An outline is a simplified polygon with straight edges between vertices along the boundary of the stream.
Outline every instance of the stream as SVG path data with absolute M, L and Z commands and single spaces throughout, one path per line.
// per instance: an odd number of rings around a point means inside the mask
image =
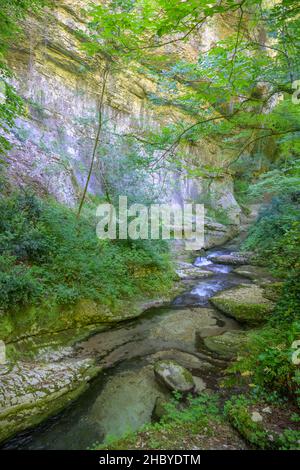
M 81 357 L 94 357 L 103 368 L 103 372 L 93 381 L 89 389 L 80 398 L 61 413 L 34 429 L 20 434 L 5 444 L 4 449 L 86 449 L 97 443 L 103 442 L 111 436 L 118 437 L 129 431 L 133 431 L 150 422 L 157 397 L 167 398 L 171 395 L 154 379 L 153 364 L 160 359 L 174 359 L 183 366 L 190 369 L 197 382 L 209 389 L 218 390 L 218 382 L 227 363 L 206 350 L 201 340 L 206 337 L 220 334 L 228 330 L 241 329 L 240 325 L 234 320 L 223 315 L 211 306 L 209 299 L 217 292 L 249 281 L 232 272 L 232 266 L 211 263 L 209 256 L 196 258 L 194 266 L 214 272 L 212 277 L 185 282 L 185 291 L 173 300 L 168 307 L 151 309 L 137 319 L 123 323 L 112 329 L 95 335 L 77 345 L 76 354 Z M 226 250 L 209 251 L 207 255 L 228 253 Z

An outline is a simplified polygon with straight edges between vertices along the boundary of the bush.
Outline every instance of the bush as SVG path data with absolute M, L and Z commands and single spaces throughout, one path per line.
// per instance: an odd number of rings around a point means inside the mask
M 284 194 L 284 185 L 281 177 L 276 178 L 272 172 L 272 177 L 262 178 L 257 188 L 252 188 L 253 195 L 266 188 L 278 194 L 272 200 L 270 205 L 260 213 L 258 220 L 251 230 L 248 237 L 243 246 L 247 250 L 255 250 L 258 260 L 267 265 L 276 277 L 282 278 L 284 281 L 280 296 L 273 313 L 266 327 L 252 335 L 248 345 L 249 351 L 245 354 L 232 366 L 231 371 L 237 373 L 254 387 L 261 391 L 273 392 L 292 398 L 300 404 L 300 390 L 299 367 L 292 363 L 292 343 L 300 338 L 300 214 L 298 194 L 293 187 Z M 291 178 L 296 177 L 292 173 Z
M 297 402 L 300 390 L 298 379 L 298 366 L 293 363 L 292 358 L 294 351 L 292 347 L 294 341 L 300 338 L 300 322 L 293 322 L 295 323 L 282 325 L 275 327 L 267 326 L 260 331 L 252 333 L 248 344 L 247 353 L 242 355 L 229 369 L 233 374 L 239 373 L 241 378 L 253 386 L 255 385 L 260 393 L 264 390 L 275 391 L 282 396 L 290 396 Z
M 73 211 L 52 201 L 43 201 L 30 194 L 17 194 L 0 198 L 0 309 L 13 309 L 29 303 L 35 304 L 46 298 L 61 303 L 71 303 L 83 298 L 99 301 L 113 307 L 119 298 L 129 298 L 144 292 L 148 294 L 162 292 L 171 286 L 173 273 L 168 257 L 167 246 L 162 242 L 102 241 L 96 237 L 96 220 L 85 218 L 78 221 Z

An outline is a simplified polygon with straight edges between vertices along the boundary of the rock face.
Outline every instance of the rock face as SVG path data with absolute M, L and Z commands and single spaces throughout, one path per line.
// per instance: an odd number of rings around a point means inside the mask
M 228 180 L 224 181 L 222 185 L 218 184 L 218 180 L 216 178 L 210 187 L 210 195 L 211 193 L 213 203 L 212 204 L 213 208 L 225 212 L 227 219 L 233 224 L 239 225 L 242 211 L 240 207 L 236 203 L 233 193 L 232 181 Z
M 81 300 L 76 304 L 68 306 L 59 306 L 61 305 L 29 307 L 22 310 L 13 315 L 8 312 L 0 316 L 0 338 L 9 343 L 27 338 L 69 330 L 98 330 L 103 327 L 125 320 L 140 316 L 146 309 L 168 305 L 172 298 L 177 292 L 177 286 L 174 286 L 174 291 L 164 297 L 155 299 L 151 298 L 138 299 L 130 301 L 124 300 L 118 310 L 112 311 L 106 306 L 91 300 Z M 42 317 L 43 321 L 39 321 Z
M 161 361 L 156 363 L 154 367 L 154 372 L 158 382 L 166 386 L 169 390 L 184 393 L 193 392 L 195 385 L 192 374 L 188 370 L 184 368 L 174 361 Z
M 8 173 L 11 182 L 19 186 L 29 185 L 39 192 L 53 195 L 60 201 L 71 206 L 76 204 L 87 174 L 96 130 L 98 100 L 103 81 L 104 59 L 100 57 L 92 58 L 85 53 L 78 31 L 87 32 L 89 19 L 83 11 L 90 6 L 90 0 L 62 0 L 54 2 L 54 8 L 43 11 L 43 17 L 26 18 L 24 38 L 20 46 L 16 45 L 10 52 L 8 61 L 15 74 L 15 86 L 27 103 L 29 115 L 19 120 L 10 138 L 13 145 Z M 178 108 L 154 105 L 149 98 L 159 87 L 151 78 L 125 69 L 110 74 L 105 95 L 105 116 L 107 124 L 101 140 L 114 159 L 122 152 L 116 135 L 139 133 L 145 129 L 158 129 L 163 125 L 179 122 L 182 116 Z M 240 209 L 234 197 L 233 182 L 230 177 L 217 177 L 213 181 L 203 178 L 188 178 L 185 170 L 173 172 L 164 170 L 151 180 L 151 190 L 161 192 L 162 185 L 166 188 L 164 199 L 174 205 L 197 200 L 206 194 L 210 185 L 213 208 L 225 208 L 232 225 L 238 225 Z M 193 162 L 217 165 L 224 162 L 224 154 L 216 144 L 204 140 L 200 145 L 191 147 L 186 153 L 193 167 Z M 176 51 L 179 55 L 197 60 L 201 47 L 208 48 L 209 27 L 215 36 L 220 31 L 218 25 L 206 26 L 202 38 L 195 38 L 192 44 L 181 45 L 183 51 Z M 99 165 L 96 165 L 89 187 L 89 193 L 103 194 L 103 185 Z M 220 243 L 227 237 L 219 231 Z
M 244 349 L 247 344 L 247 335 L 245 332 L 236 330 L 237 331 L 229 331 L 217 336 L 213 336 L 205 338 L 204 341 L 205 346 L 211 351 L 227 359 L 233 358 L 236 354 Z
M 88 383 L 100 370 L 90 359 L 83 360 L 71 360 L 49 364 L 43 363 L 27 363 L 19 362 L 10 369 L 6 370 L 4 374 L 1 374 L 1 365 L 0 369 L 0 442 L 23 430 L 36 425 L 50 416 L 59 412 L 86 390 Z
M 205 223 L 205 249 L 209 249 L 213 247 L 223 245 L 237 235 L 238 231 L 238 226 L 233 224 L 229 225 L 225 225 L 217 222 L 211 219 L 206 218 Z
M 235 318 L 242 323 L 246 323 L 250 325 L 256 325 L 264 322 L 272 311 L 275 304 L 263 296 L 264 290 L 257 286 L 241 286 L 239 287 L 235 287 L 222 292 L 211 298 L 211 302 L 224 313 Z

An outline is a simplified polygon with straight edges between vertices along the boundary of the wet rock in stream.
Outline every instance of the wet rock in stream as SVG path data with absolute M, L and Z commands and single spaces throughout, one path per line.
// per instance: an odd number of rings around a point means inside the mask
M 173 360 L 180 364 L 182 367 L 186 368 L 191 371 L 197 371 L 206 372 L 213 369 L 214 365 L 206 360 L 202 358 L 198 357 L 194 354 L 189 354 L 189 353 L 173 349 L 174 350 L 169 350 L 161 351 L 149 356 L 148 355 L 146 359 L 148 363 L 154 364 L 159 361 L 166 360 Z
M 161 361 L 155 364 L 154 369 L 155 377 L 157 378 L 158 382 L 166 386 L 169 390 L 184 393 L 192 392 L 195 388 L 195 383 L 192 374 L 186 369 L 174 361 L 168 360 L 170 361 Z
M 4 440 L 20 431 L 32 426 L 36 425 L 50 416 L 60 411 L 67 406 L 81 394 L 87 387 L 92 378 L 100 371 L 99 367 L 95 366 L 94 361 L 87 359 L 82 360 L 69 360 L 47 364 L 48 363 L 29 363 L 21 362 L 7 369 L 4 374 L 0 374 L 0 440 Z
M 206 348 L 210 351 L 217 354 L 222 357 L 226 359 L 231 359 L 234 357 L 246 347 L 248 339 L 247 333 L 243 331 L 237 331 L 229 331 L 224 333 L 220 335 L 208 337 L 203 340 Z
M 223 264 L 236 265 L 243 265 L 250 264 L 252 259 L 253 259 L 253 253 L 239 252 L 233 252 L 229 254 L 222 254 L 216 255 L 212 254 L 208 256 L 208 259 L 214 262 L 215 263 Z
M 196 351 L 196 342 L 195 331 L 201 330 L 203 336 L 220 334 L 228 330 L 232 330 L 238 328 L 237 324 L 234 320 L 225 317 L 211 308 L 200 308 L 170 309 L 161 310 L 160 314 L 143 318 L 143 320 L 129 324 L 120 328 L 97 334 L 92 337 L 88 340 L 81 343 L 78 348 L 78 353 L 79 357 L 85 356 L 90 357 L 91 355 L 96 358 L 103 367 L 112 367 L 121 361 L 148 356 L 155 353 L 172 349 L 183 351 L 190 354 Z
M 234 268 L 234 272 L 251 280 L 259 285 L 271 283 L 276 281 L 269 271 L 265 268 L 260 266 L 248 265 L 242 265 L 242 266 L 235 269 Z
M 274 303 L 265 297 L 263 289 L 255 285 L 243 285 L 226 290 L 211 298 L 211 303 L 224 313 L 233 317 L 240 322 L 255 326 L 262 323 L 267 320 L 274 307 Z
M 195 266 L 194 265 L 190 263 L 180 262 L 177 266 L 176 272 L 179 278 L 183 280 L 197 279 L 201 279 L 213 276 L 213 272 L 205 270 Z

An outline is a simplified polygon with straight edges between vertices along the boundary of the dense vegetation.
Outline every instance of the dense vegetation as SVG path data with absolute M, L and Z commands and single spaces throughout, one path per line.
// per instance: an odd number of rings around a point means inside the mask
M 300 367 L 292 361 L 294 341 L 300 338 L 300 139 L 300 106 L 296 80 L 300 79 L 300 6 L 297 0 L 266 2 L 259 0 L 224 1 L 213 4 L 208 0 L 110 0 L 93 6 L 86 12 L 90 20 L 88 33 L 77 32 L 88 55 L 102 59 L 104 78 L 98 112 L 98 126 L 87 179 L 77 214 L 51 200 L 43 200 L 28 192 L 3 191 L 0 198 L 0 311 L 17 311 L 28 305 L 38 305 L 46 300 L 60 305 L 76 303 L 79 299 L 92 299 L 114 309 L 120 300 L 136 296 L 167 291 L 172 285 L 172 271 L 166 246 L 158 242 L 99 241 L 96 236 L 95 223 L 83 209 L 87 204 L 87 191 L 96 161 L 101 159 L 106 200 L 114 201 L 124 190 L 133 201 L 151 203 L 152 187 L 138 192 L 147 174 L 163 169 L 184 170 L 189 176 L 205 178 L 209 183 L 216 177 L 232 177 L 235 181 L 236 197 L 247 215 L 250 203 L 265 203 L 242 248 L 255 252 L 257 263 L 267 266 L 278 280 L 275 286 L 277 301 L 273 314 L 265 326 L 252 332 L 248 348 L 228 370 L 228 376 L 244 390 L 244 395 L 231 398 L 222 410 L 218 399 L 204 396 L 190 400 L 188 409 L 172 402 L 162 423 L 146 428 L 144 438 L 154 449 L 170 443 L 165 437 L 177 443 L 181 431 L 190 441 L 211 423 L 223 424 L 225 416 L 240 427 L 246 423 L 249 428 L 249 440 L 253 445 L 266 446 L 264 433 L 250 421 L 246 409 L 259 400 L 278 405 L 300 406 Z M 121 136 L 119 145 L 103 144 L 100 137 L 105 125 L 103 117 L 104 97 L 109 76 L 125 68 L 154 80 L 158 85 L 156 92 L 148 97 L 152 106 L 171 107 L 179 112 L 180 119 L 157 130 L 134 130 L 132 135 Z M 21 34 L 21 21 L 27 13 L 43 6 L 45 2 L 0 0 L 0 73 L 2 100 L 0 104 L 0 154 L 3 158 L 9 147 L 7 136 L 17 116 L 24 112 L 22 100 L 11 85 L 12 73 L 5 61 L 5 54 L 16 33 Z M 191 40 L 196 41 L 207 20 L 220 25 L 220 39 L 213 39 L 209 48 L 200 52 L 196 60 L 179 50 Z M 214 165 L 190 159 L 190 148 L 201 146 L 203 140 L 213 142 L 221 156 Z M 292 431 L 281 436 L 278 448 L 293 448 L 300 434 Z M 229 223 L 226 213 L 208 208 L 208 214 L 225 224 Z M 135 445 L 136 437 L 129 436 L 119 443 L 121 447 Z M 129 149 L 126 155 L 120 155 L 123 145 Z
M 65 304 L 73 303 L 83 298 L 95 300 L 113 308 L 117 300 L 129 298 L 144 292 L 149 294 L 167 291 L 172 282 L 172 268 L 168 261 L 167 248 L 160 240 L 155 243 L 123 241 L 112 242 L 98 239 L 96 235 L 96 222 L 94 218 L 83 217 L 78 223 L 74 212 L 52 201 L 42 200 L 31 194 L 21 192 L 7 196 L 0 196 L 0 261 L 1 265 L 0 280 L 0 308 L 12 310 L 28 304 L 36 304 L 44 300 Z
M 251 382 L 257 386 L 257 391 L 270 390 L 282 396 L 289 396 L 300 404 L 300 379 L 299 368 L 292 360 L 292 356 L 295 351 L 293 344 L 300 336 L 300 262 L 300 229 L 299 178 L 299 159 L 265 174 L 251 187 L 250 194 L 254 197 L 259 197 L 263 193 L 272 195 L 271 202 L 262 210 L 256 223 L 252 228 L 247 239 L 244 244 L 245 249 L 255 250 L 258 262 L 268 266 L 275 276 L 280 280 L 275 286 L 276 296 L 278 300 L 273 314 L 267 325 L 260 331 L 253 334 L 248 354 L 233 366 L 233 372 L 251 371 Z
M 293 0 L 284 0 L 273 4 L 259 1 L 225 2 L 215 5 L 205 1 L 187 2 L 151 0 L 145 2 L 112 2 L 92 8 L 91 42 L 86 46 L 91 54 L 104 53 L 111 58 L 115 67 L 125 62 L 135 68 L 138 61 L 138 70 L 159 82 L 159 91 L 151 97 L 153 103 L 162 106 L 175 105 L 182 113 L 183 119 L 177 124 L 165 127 L 159 136 L 149 132 L 142 136 L 147 143 L 141 146 L 153 155 L 152 167 L 158 168 L 178 163 L 177 150 L 181 150 L 181 159 L 185 160 L 183 144 L 197 145 L 204 138 L 214 139 L 223 150 L 224 157 L 219 166 L 211 166 L 203 162 L 195 168 L 184 165 L 190 175 L 206 177 L 229 174 L 234 176 L 238 199 L 246 213 L 249 203 L 265 201 L 265 205 L 243 246 L 245 250 L 255 251 L 258 263 L 268 266 L 280 282 L 274 287 L 278 300 L 273 316 L 265 327 L 252 335 L 248 353 L 232 366 L 231 371 L 236 378 L 250 386 L 252 400 L 254 395 L 269 396 L 275 400 L 291 399 L 299 403 L 300 395 L 299 367 L 292 362 L 293 343 L 300 336 L 300 267 L 299 263 L 300 231 L 300 190 L 299 157 L 300 110 L 295 80 L 299 78 L 299 44 L 300 10 L 299 3 Z M 198 62 L 185 60 L 177 55 L 175 44 L 187 42 L 209 17 L 233 30 L 215 43 L 205 52 L 200 52 Z M 289 439 L 295 443 L 299 436 L 293 433 L 281 442 L 282 448 L 289 448 Z M 253 443 L 257 445 L 263 436 L 254 430 Z M 242 401 L 237 407 L 228 405 L 228 410 L 244 409 Z M 153 150 L 161 150 L 157 159 Z

